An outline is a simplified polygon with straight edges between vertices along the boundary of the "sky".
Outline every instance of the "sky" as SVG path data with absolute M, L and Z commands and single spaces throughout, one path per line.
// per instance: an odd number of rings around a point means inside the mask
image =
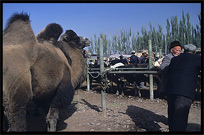
M 153 26 L 157 29 L 159 24 L 161 25 L 165 34 L 166 28 L 167 20 L 174 16 L 178 16 L 178 23 L 182 17 L 182 11 L 184 11 L 185 16 L 188 12 L 190 15 L 190 21 L 192 25 L 196 26 L 196 24 L 199 24 L 198 16 L 201 11 L 201 3 L 3 3 L 3 14 L 3 30 L 5 27 L 8 19 L 13 13 L 18 12 L 25 12 L 30 15 L 31 25 L 35 34 L 37 34 L 45 27 L 50 23 L 57 23 L 61 25 L 63 29 L 63 33 L 67 30 L 71 29 L 75 31 L 78 35 L 94 39 L 94 33 L 98 37 L 100 33 L 106 34 L 110 38 L 118 33 L 122 30 L 129 30 L 131 27 L 132 33 L 137 34 L 137 32 L 141 33 L 142 26 L 147 29 L 145 30 L 149 30 L 149 23 L 151 22 Z

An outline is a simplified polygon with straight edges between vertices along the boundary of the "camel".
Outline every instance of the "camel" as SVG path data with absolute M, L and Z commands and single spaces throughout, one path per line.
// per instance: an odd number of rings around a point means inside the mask
M 36 35 L 36 37 L 39 43 L 42 43 L 46 41 L 52 43 L 50 44 L 55 44 L 57 41 L 59 37 L 62 33 L 63 31 L 60 25 L 59 25 L 55 23 L 50 23 L 52 24 L 49 24 L 40 32 Z
M 86 61 L 83 55 L 83 47 L 88 46 L 91 42 L 87 39 L 78 37 L 74 31 L 70 30 L 63 34 L 59 42 L 57 41 L 62 31 L 61 25 L 53 24 L 48 26 L 36 36 L 35 36 L 30 24 L 29 16 L 25 13 L 15 13 L 9 20 L 3 34 L 3 103 L 4 113 L 8 121 L 9 127 L 8 131 L 13 132 L 11 131 L 19 132 L 26 131 L 26 110 L 27 106 L 31 101 L 48 109 L 48 112 L 46 117 L 47 127 L 47 131 L 56 131 L 56 127 L 59 116 L 59 110 L 70 105 L 74 95 L 74 91 L 85 79 L 87 69 L 86 65 Z M 47 28 L 52 34 L 45 35 Z M 52 32 L 53 27 L 57 27 Z

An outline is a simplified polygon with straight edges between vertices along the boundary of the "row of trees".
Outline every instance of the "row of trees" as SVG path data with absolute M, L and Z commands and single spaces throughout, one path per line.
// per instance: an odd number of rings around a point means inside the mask
M 148 40 L 151 39 L 152 41 L 152 48 L 153 52 L 158 52 L 160 48 L 165 55 L 168 51 L 167 47 L 168 48 L 171 41 L 178 40 L 183 45 L 191 43 L 195 45 L 199 48 L 201 47 L 201 12 L 198 16 L 199 22 L 199 26 L 197 23 L 195 28 L 190 22 L 190 16 L 188 12 L 185 16 L 184 11 L 182 11 L 182 19 L 181 19 L 178 24 L 178 17 L 174 16 L 169 19 L 167 19 L 166 30 L 166 34 L 163 33 L 163 29 L 161 25 L 157 25 L 157 29 L 153 26 L 152 25 L 150 21 L 149 25 L 150 29 L 148 32 L 145 27 L 141 27 L 141 36 L 139 32 L 138 31 L 136 35 L 132 32 L 131 28 L 128 30 L 121 30 L 119 34 L 117 31 L 116 35 L 114 35 L 108 38 L 105 34 L 101 33 L 98 38 L 95 33 L 94 35 L 94 39 L 90 39 L 91 43 L 91 45 L 88 49 L 91 54 L 95 53 L 98 54 L 99 50 L 99 38 L 103 38 L 104 44 L 104 55 L 107 56 L 117 53 L 124 54 L 129 54 L 133 50 L 139 50 L 148 49 Z

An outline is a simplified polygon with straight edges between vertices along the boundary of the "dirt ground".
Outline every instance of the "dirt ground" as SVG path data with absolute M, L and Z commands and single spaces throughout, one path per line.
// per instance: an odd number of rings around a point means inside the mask
M 57 127 L 57 132 L 121 132 L 168 132 L 167 117 L 167 103 L 165 99 L 154 98 L 154 100 L 150 100 L 149 95 L 149 90 L 141 90 L 142 95 L 141 99 L 130 94 L 121 96 L 116 94 L 110 94 L 106 93 L 106 113 L 102 113 L 101 100 L 100 87 L 98 86 L 93 88 L 89 91 L 86 91 L 86 86 L 82 86 L 82 88 L 77 90 L 72 103 L 68 108 L 61 110 L 60 117 Z M 193 103 L 190 110 L 187 131 L 196 132 L 201 132 L 201 106 L 200 95 L 201 94 L 197 93 L 196 99 Z M 45 115 L 38 116 L 27 115 L 27 130 L 31 132 L 42 131 L 40 132 L 45 132 L 46 130 Z

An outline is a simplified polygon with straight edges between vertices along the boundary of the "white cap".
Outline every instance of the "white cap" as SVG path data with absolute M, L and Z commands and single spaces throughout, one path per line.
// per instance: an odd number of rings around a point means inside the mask
M 133 49 L 132 54 L 135 54 L 135 51 Z
M 142 51 L 142 55 L 144 53 L 148 53 L 146 51 Z
M 184 49 L 190 51 L 190 52 L 194 52 L 196 50 L 196 46 L 192 44 L 187 44 L 189 45 L 184 45 Z

